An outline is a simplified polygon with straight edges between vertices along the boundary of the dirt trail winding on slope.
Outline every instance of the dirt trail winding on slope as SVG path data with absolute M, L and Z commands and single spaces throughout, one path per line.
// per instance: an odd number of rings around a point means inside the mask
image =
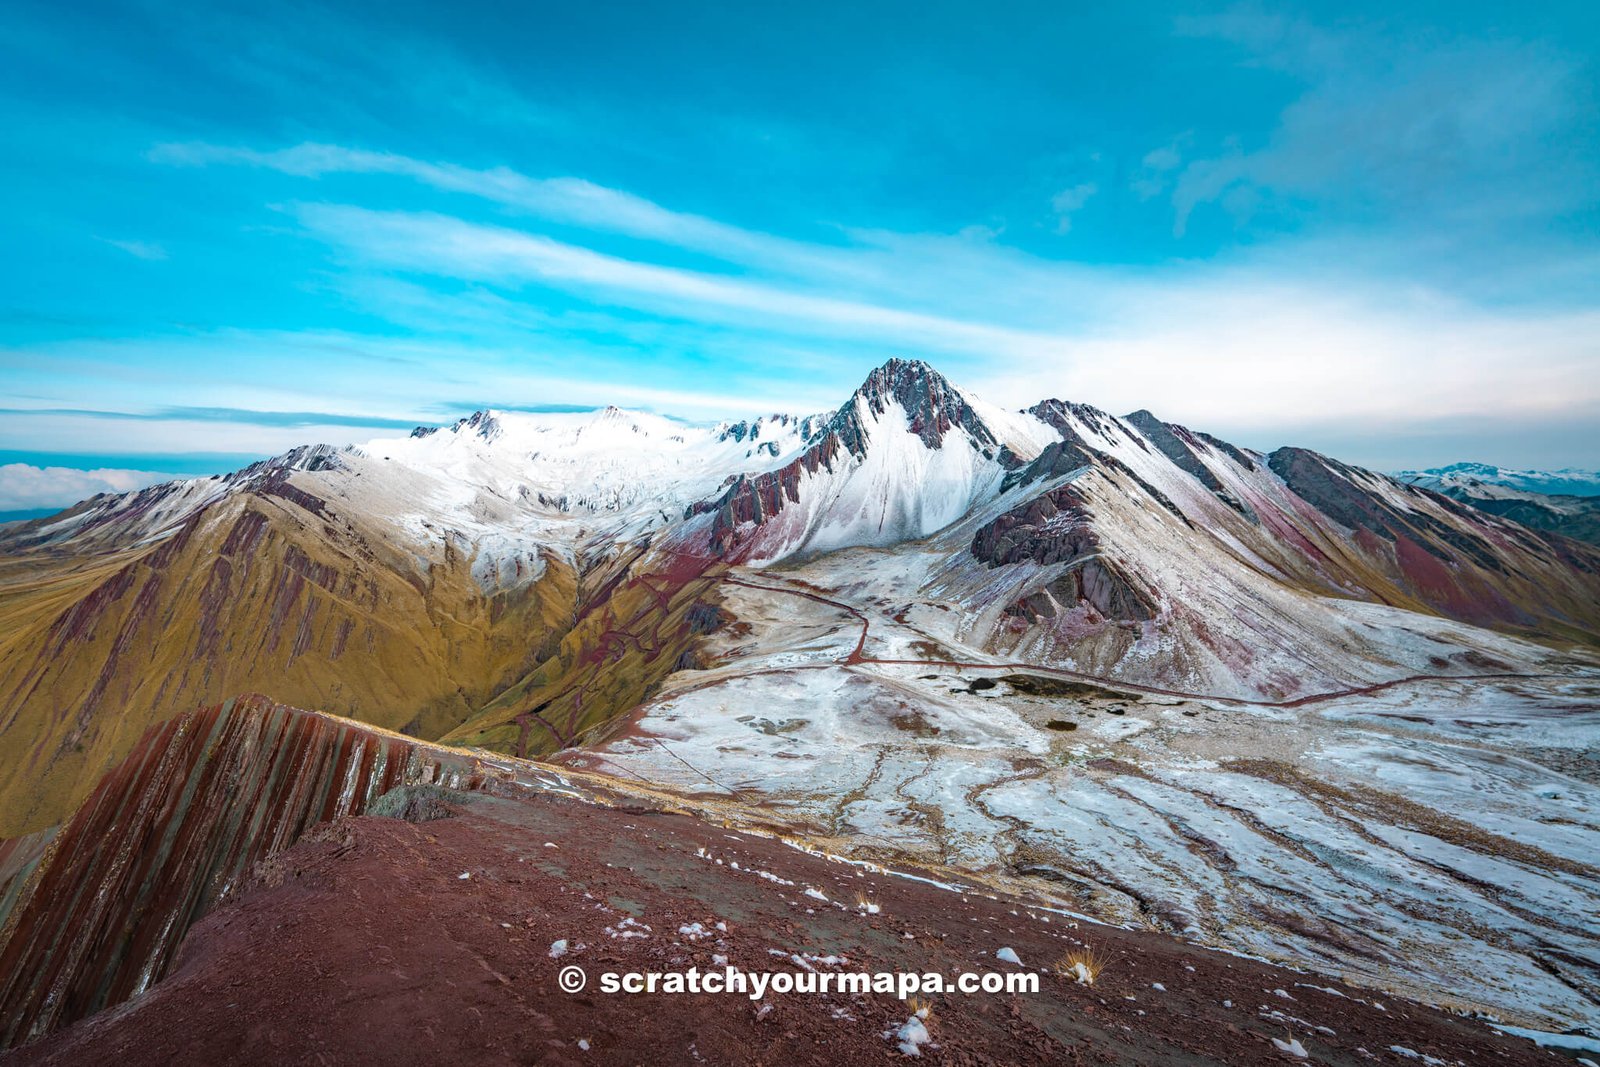
M 1293 708 L 1355 696 L 1368 695 L 1419 682 L 1438 681 L 1476 681 L 1565 678 L 1569 675 L 1545 672 L 1499 672 L 1472 674 L 1413 674 L 1367 685 L 1327 691 L 1278 701 L 1223 696 L 1144 685 L 1106 676 L 1042 666 L 1030 662 L 884 658 L 867 656 L 864 651 L 869 637 L 870 619 L 862 609 L 821 594 L 785 586 L 768 585 L 725 575 L 720 578 L 722 582 L 765 592 L 801 597 L 848 613 L 860 623 L 861 631 L 855 646 L 846 657 L 834 663 L 819 666 L 856 666 L 860 665 L 921 666 L 968 670 L 1010 670 L 1093 684 L 1109 689 L 1189 700 L 1219 701 L 1234 705 L 1276 708 Z

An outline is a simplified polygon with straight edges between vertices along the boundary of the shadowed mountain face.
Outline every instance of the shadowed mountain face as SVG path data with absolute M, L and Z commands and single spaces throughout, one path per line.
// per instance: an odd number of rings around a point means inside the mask
M 1600 629 L 1600 551 L 1300 449 L 1260 456 L 1140 412 L 1125 419 L 1057 400 L 1010 412 L 964 392 L 924 363 L 896 360 L 877 370 L 837 412 L 698 428 L 614 409 L 588 415 L 478 414 L 451 427 L 343 451 L 311 446 L 233 474 L 92 499 L 60 515 L 7 529 L 0 551 L 0 836 L 13 837 L 57 827 L 151 724 L 241 691 L 258 691 L 427 739 L 451 738 L 530 756 L 586 743 L 648 697 L 673 672 L 710 666 L 699 655 L 730 567 L 787 564 L 863 546 L 919 560 L 907 592 L 942 601 L 972 659 L 993 656 L 1220 695 L 1273 699 L 1405 673 L 1461 671 L 1505 658 L 1463 628 L 1447 639 L 1416 640 L 1405 619 L 1441 617 L 1548 642 L 1593 644 Z M 1377 618 L 1347 605 L 1395 609 Z
M 1539 496 L 1535 494 L 1516 496 L 1497 496 L 1479 495 L 1467 490 L 1443 490 L 1444 494 L 1485 512 L 1513 521 L 1530 528 L 1556 534 L 1593 545 L 1600 545 L 1600 498 L 1569 496 Z

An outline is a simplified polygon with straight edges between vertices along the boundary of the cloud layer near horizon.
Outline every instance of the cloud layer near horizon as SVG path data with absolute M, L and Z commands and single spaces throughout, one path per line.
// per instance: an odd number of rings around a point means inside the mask
M 172 475 L 158 472 L 105 468 L 81 469 L 55 466 L 43 467 L 20 463 L 0 464 L 0 512 L 25 511 L 46 508 L 62 508 L 100 493 L 123 493 L 171 479 Z

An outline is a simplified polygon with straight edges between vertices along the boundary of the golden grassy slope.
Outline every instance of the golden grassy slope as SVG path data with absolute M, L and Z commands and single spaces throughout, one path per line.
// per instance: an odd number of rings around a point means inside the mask
M 0 563 L 0 839 L 59 824 L 153 722 L 250 690 L 427 738 L 443 736 L 550 655 L 577 615 L 578 575 L 551 557 L 541 578 L 510 593 L 487 597 L 470 577 L 471 560 L 446 545 L 425 561 L 377 525 L 311 511 L 282 496 L 242 493 L 209 506 L 159 545 L 84 557 L 22 552 Z
M 665 552 L 636 550 L 590 578 L 596 587 L 583 598 L 585 605 L 575 626 L 562 638 L 556 651 L 525 677 L 505 689 L 472 718 L 445 736 L 446 741 L 476 745 L 527 757 L 558 751 L 645 701 L 671 672 L 694 664 L 694 650 L 701 635 L 720 624 L 716 580 L 726 567 Z

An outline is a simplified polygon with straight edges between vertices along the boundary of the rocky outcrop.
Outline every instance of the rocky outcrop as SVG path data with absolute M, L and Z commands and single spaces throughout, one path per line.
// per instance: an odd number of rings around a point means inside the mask
M 992 567 L 1029 561 L 1043 565 L 1072 562 L 1099 550 L 1099 540 L 1093 528 L 1085 496 L 1070 483 L 1025 502 L 981 527 L 974 536 L 970 551 L 976 558 Z
M 1066 565 L 1046 588 L 1019 599 L 1008 607 L 1007 614 L 1026 620 L 1055 617 L 1059 609 L 1085 603 L 1103 618 L 1119 621 L 1146 621 L 1154 618 L 1158 607 L 1153 597 L 1137 586 L 1121 569 L 1101 555 L 1101 543 L 1084 495 L 1070 482 L 1022 504 L 978 529 L 971 546 L 973 557 L 992 567 L 1028 562 L 1043 566 Z
M 1007 491 L 1019 485 L 1028 485 L 1062 476 L 1109 458 L 1089 444 L 1078 432 L 1071 420 L 1065 417 L 1069 408 L 1085 413 L 1091 418 L 1101 414 L 1093 409 L 1050 400 L 1035 406 L 1029 411 L 1056 430 L 1061 436 L 1061 440 L 1049 443 L 1035 459 L 1008 472 L 1002 484 L 1002 491 Z
M 716 502 L 703 510 L 713 513 L 709 547 L 719 556 L 731 553 L 737 545 L 742 530 L 752 525 L 758 527 L 777 515 L 788 505 L 799 502 L 801 477 L 833 466 L 842 449 L 842 439 L 831 431 L 789 463 L 775 470 L 752 476 L 741 475 Z
M 151 729 L 122 763 L 107 775 L 55 840 L 16 898 L 0 948 L 0 1049 L 33 1038 L 137 994 L 161 978 L 187 930 L 262 860 L 290 847 L 317 824 L 360 812 L 396 785 L 428 782 L 473 789 L 485 781 L 485 772 L 470 755 L 363 728 L 356 723 L 273 703 L 252 695 L 180 716 Z M 11 851 L 0 845 L 0 862 Z

